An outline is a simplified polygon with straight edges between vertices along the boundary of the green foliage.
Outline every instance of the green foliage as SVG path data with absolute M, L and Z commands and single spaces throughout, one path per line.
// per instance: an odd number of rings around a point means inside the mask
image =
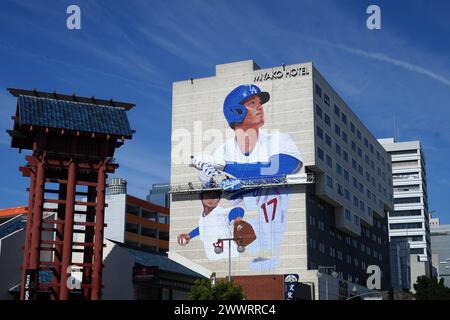
M 431 278 L 424 276 L 422 276 L 417 279 L 417 281 L 414 285 L 414 289 L 416 290 L 415 298 L 418 300 L 450 300 L 450 288 L 447 288 L 444 284 L 444 280 L 441 278 L 438 282 L 437 278 Z
M 233 280 L 230 282 L 224 280 L 216 281 L 215 286 L 211 286 L 211 279 L 204 279 L 200 280 L 196 280 L 194 286 L 191 291 L 189 297 L 190 300 L 242 300 L 246 298 L 243 292 L 242 287 L 234 283 Z

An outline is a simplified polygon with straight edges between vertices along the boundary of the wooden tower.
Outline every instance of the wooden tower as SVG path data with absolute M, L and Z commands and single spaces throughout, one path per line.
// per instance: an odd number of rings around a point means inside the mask
M 25 177 L 29 177 L 29 192 L 28 215 L 24 248 L 23 275 L 21 287 L 21 299 L 30 300 L 39 298 L 41 292 L 48 292 L 53 300 L 65 300 L 77 298 L 94 300 L 101 299 L 104 237 L 104 217 L 106 178 L 108 173 L 113 173 L 118 166 L 113 159 L 115 149 L 121 146 L 126 139 L 131 139 L 134 132 L 130 127 L 126 113 L 134 104 L 52 93 L 14 89 L 8 89 L 11 94 L 18 98 L 13 130 L 8 130 L 13 148 L 31 150 L 33 154 L 25 156 L 27 164 L 19 169 Z M 72 272 L 76 268 L 82 275 L 81 287 L 73 284 Z M 43 272 L 51 275 L 51 280 L 42 276 Z

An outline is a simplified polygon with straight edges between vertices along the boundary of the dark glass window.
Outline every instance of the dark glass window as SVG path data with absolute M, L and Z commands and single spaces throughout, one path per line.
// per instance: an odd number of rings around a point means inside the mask
M 322 90 L 320 86 L 316 83 L 315 86 L 315 90 L 316 94 L 320 97 L 322 97 Z
M 319 105 L 316 104 L 316 115 L 320 118 L 322 119 L 323 114 L 322 110 Z

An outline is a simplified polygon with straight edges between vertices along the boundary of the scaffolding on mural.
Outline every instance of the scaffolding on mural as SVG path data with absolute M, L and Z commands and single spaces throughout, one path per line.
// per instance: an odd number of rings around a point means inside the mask
M 296 175 L 287 175 L 279 177 L 263 178 L 248 179 L 240 181 L 240 189 L 265 188 L 293 185 L 310 184 L 315 182 L 315 176 L 311 172 L 306 174 Z M 212 184 L 208 186 L 204 186 L 201 182 L 197 183 L 189 182 L 188 183 L 178 184 L 171 184 L 169 190 L 170 194 L 186 194 L 199 193 L 203 191 L 222 190 L 221 185 L 217 184 Z

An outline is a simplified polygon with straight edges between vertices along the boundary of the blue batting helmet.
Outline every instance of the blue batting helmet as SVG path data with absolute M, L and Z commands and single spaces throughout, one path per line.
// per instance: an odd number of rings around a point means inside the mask
M 224 102 L 223 109 L 224 114 L 227 121 L 231 128 L 234 128 L 235 125 L 243 122 L 247 114 L 247 108 L 243 104 L 244 101 L 255 96 L 259 96 L 262 104 L 266 103 L 270 98 L 270 94 L 267 92 L 262 92 L 260 88 L 255 85 L 250 84 L 246 85 L 241 85 L 232 90 L 226 97 Z

